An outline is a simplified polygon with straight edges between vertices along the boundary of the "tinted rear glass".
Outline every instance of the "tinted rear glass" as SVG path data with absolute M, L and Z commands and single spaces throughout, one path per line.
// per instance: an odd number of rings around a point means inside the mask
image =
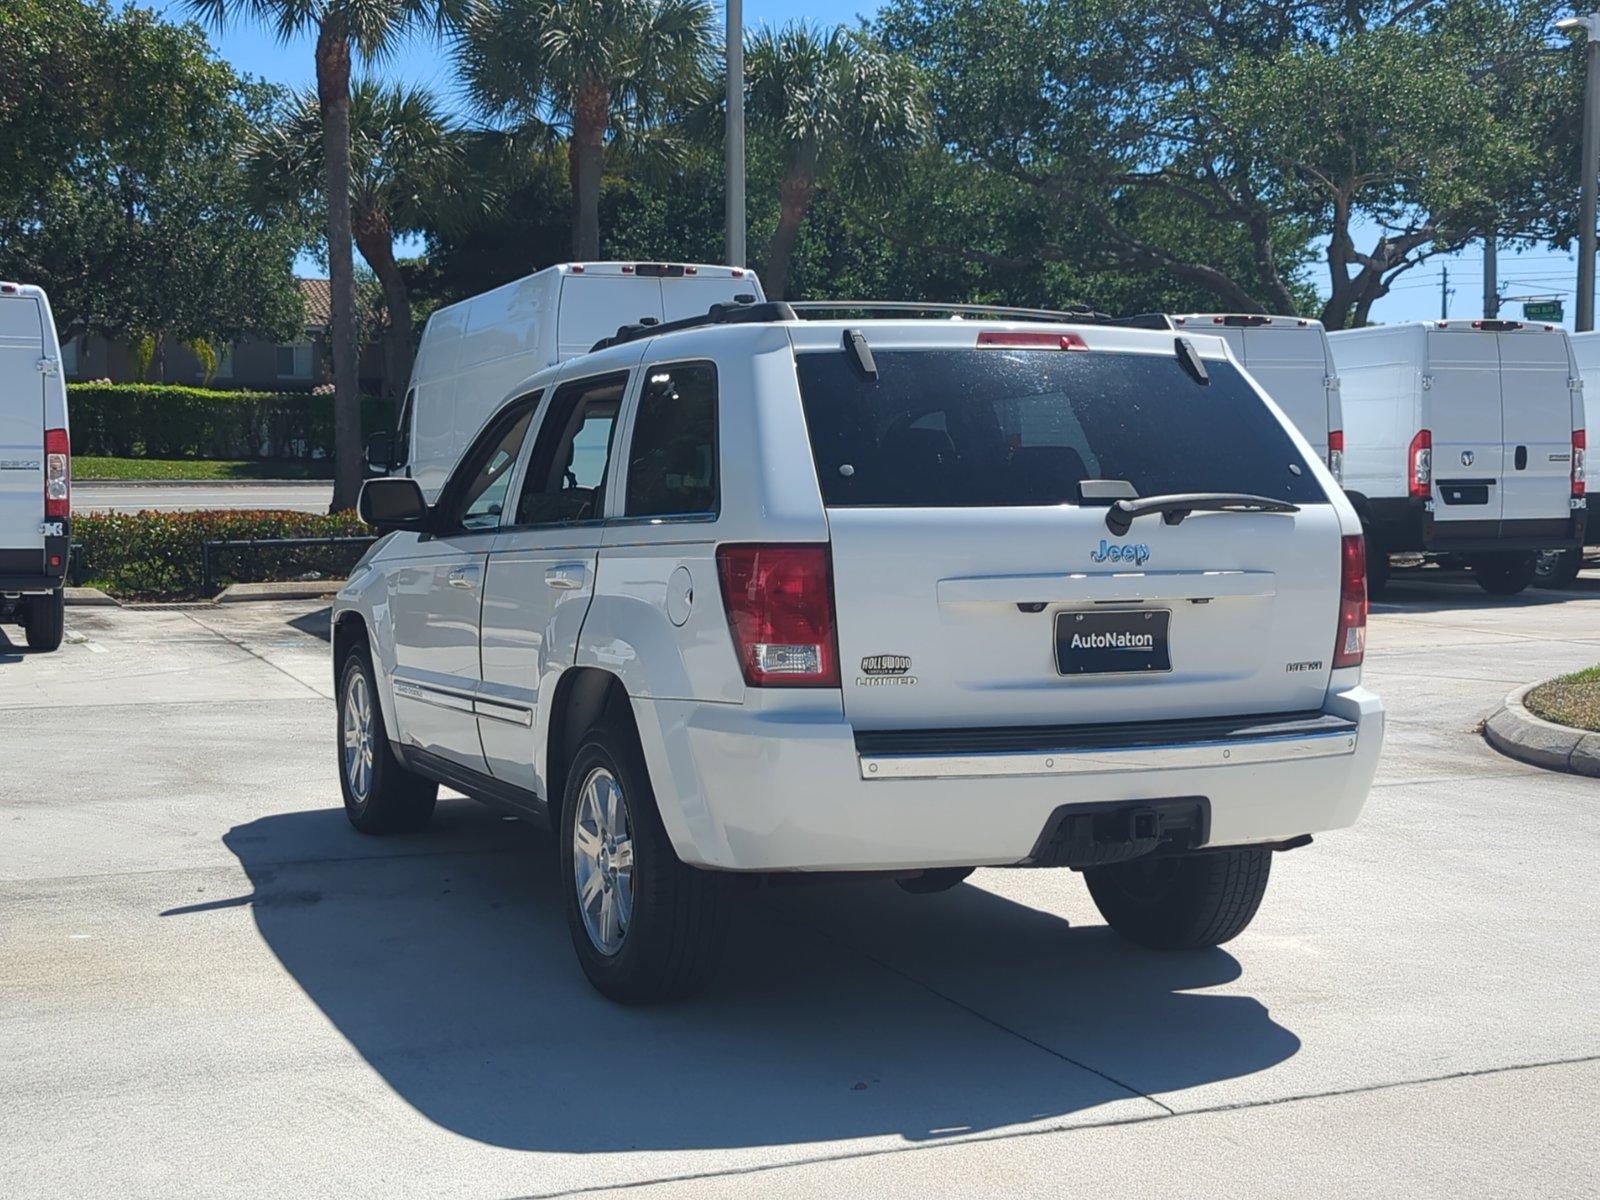
M 1323 502 L 1327 498 L 1287 434 L 1232 364 L 1207 360 L 1211 384 L 1202 387 L 1169 355 L 1045 350 L 963 349 L 873 352 L 879 378 L 867 380 L 842 350 L 798 354 L 797 368 L 823 498 L 831 506 L 961 507 L 1077 503 L 1082 479 L 1126 480 L 1143 496 L 1202 491 L 1243 492 L 1299 503 Z

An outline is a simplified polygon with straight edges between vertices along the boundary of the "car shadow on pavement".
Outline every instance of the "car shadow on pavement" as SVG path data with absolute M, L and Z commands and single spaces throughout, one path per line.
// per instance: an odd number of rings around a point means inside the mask
M 20 662 L 28 652 L 25 647 L 25 643 L 20 644 L 12 641 L 8 636 L 4 628 L 0 626 L 0 665 Z
M 654 1010 L 617 1007 L 590 990 L 572 954 L 549 837 L 463 801 L 442 801 L 432 830 L 416 837 L 376 840 L 354 834 L 338 809 L 272 815 L 233 828 L 224 838 L 253 882 L 250 895 L 167 910 L 162 916 L 199 920 L 208 909 L 249 904 L 261 937 L 304 992 L 391 1088 L 427 1118 L 462 1136 L 508 1148 L 582 1153 L 655 1149 L 710 1150 L 893 1136 L 917 1142 L 1067 1116 L 1123 1100 L 1122 1117 L 1160 1113 L 1137 1093 L 1170 1092 L 1265 1070 L 1296 1054 L 1301 1042 L 1252 997 L 1203 991 L 1239 978 L 1239 962 L 1221 950 L 1162 956 L 1127 947 L 1102 927 L 1071 928 L 1060 918 L 967 884 L 938 896 L 911 896 L 878 882 L 766 889 L 741 898 L 723 970 L 707 994 Z M 1062 887 L 1082 887 L 1076 877 L 1059 871 Z
M 1428 613 L 1478 610 L 1487 611 L 1537 607 L 1600 599 L 1600 580 L 1580 579 L 1565 589 L 1548 589 L 1535 586 L 1513 596 L 1493 596 L 1483 591 L 1467 572 L 1425 569 L 1395 570 L 1388 586 L 1382 593 L 1371 598 L 1372 605 L 1380 612 Z

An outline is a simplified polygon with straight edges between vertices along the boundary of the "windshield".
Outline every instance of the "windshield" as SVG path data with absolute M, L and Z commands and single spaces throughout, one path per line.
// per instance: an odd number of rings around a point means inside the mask
M 829 506 L 971 507 L 1076 504 L 1083 479 L 1127 480 L 1141 496 L 1188 492 L 1245 492 L 1301 504 L 1327 501 L 1324 492 L 1288 434 L 1232 363 L 1207 360 L 1210 385 L 1200 385 L 1170 356 L 1148 354 L 975 349 L 874 352 L 878 379 L 866 379 L 843 350 L 798 354 L 797 368 L 822 495 Z

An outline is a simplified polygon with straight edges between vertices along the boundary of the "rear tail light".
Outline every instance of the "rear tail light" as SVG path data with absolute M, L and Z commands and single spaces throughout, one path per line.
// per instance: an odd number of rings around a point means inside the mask
M 1582 497 L 1586 492 L 1586 430 L 1579 429 L 1572 432 L 1571 439 L 1571 496 Z
M 1342 484 L 1345 442 L 1342 430 L 1332 430 L 1328 436 L 1328 466 L 1336 481 Z
M 1360 665 L 1364 657 L 1368 605 L 1366 584 L 1365 537 L 1357 534 L 1343 536 L 1341 555 L 1341 587 L 1338 624 L 1333 664 L 1334 669 Z
M 977 343 L 978 347 L 1009 347 L 1066 350 L 1088 350 L 1087 344 L 1078 334 L 1023 332 L 985 331 L 978 334 Z
M 45 515 L 47 519 L 65 519 L 70 517 L 70 500 L 71 480 L 70 447 L 68 433 L 66 429 L 49 429 L 45 435 L 46 466 L 45 483 Z
M 731 544 L 718 547 L 717 562 L 724 603 L 736 651 L 748 686 L 790 687 L 839 687 L 840 681 L 829 546 L 822 544 Z
M 1431 432 L 1424 428 L 1416 434 L 1410 445 L 1408 458 L 1409 466 L 1409 495 L 1415 499 L 1426 499 L 1431 495 L 1432 473 L 1432 449 Z

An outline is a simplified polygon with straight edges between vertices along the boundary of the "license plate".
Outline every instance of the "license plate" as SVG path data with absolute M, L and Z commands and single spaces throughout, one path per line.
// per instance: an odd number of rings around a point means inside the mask
M 1171 613 L 1168 609 L 1106 612 L 1069 612 L 1057 614 L 1055 626 L 1055 649 L 1058 672 L 1063 675 L 1162 672 L 1171 670 L 1168 633 Z

